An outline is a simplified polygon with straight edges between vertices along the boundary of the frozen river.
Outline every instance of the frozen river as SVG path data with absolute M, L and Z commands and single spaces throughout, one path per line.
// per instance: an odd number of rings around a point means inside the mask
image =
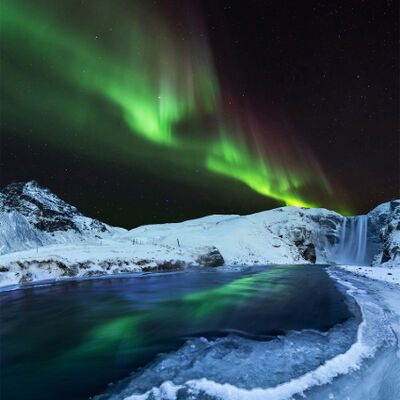
M 400 378 L 399 355 L 396 332 L 392 329 L 397 319 L 390 307 L 398 301 L 399 290 L 384 288 L 393 297 L 382 299 L 382 284 L 374 282 L 372 287 L 342 271 L 319 266 L 259 266 L 253 267 L 195 270 L 169 274 L 147 275 L 65 282 L 0 293 L 1 305 L 1 327 L 2 399 L 86 399 L 94 395 L 99 399 L 281 399 L 298 398 L 303 393 L 308 399 L 398 399 Z

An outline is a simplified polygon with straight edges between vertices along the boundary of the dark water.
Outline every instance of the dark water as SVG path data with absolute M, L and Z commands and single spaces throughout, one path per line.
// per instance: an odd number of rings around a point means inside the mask
M 233 332 L 266 341 L 276 334 L 308 328 L 325 331 L 350 317 L 343 295 L 337 289 L 322 266 L 270 266 L 245 268 L 237 272 L 211 270 L 136 277 L 65 282 L 54 285 L 0 293 L 1 307 L 1 399 L 84 399 L 104 391 L 108 383 L 121 379 L 134 370 L 147 364 L 159 353 L 176 349 L 192 336 L 217 337 Z

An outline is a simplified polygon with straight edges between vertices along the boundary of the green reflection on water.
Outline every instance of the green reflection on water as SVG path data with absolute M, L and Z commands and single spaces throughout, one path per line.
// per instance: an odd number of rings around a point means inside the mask
M 155 309 L 141 310 L 138 314 L 120 316 L 99 324 L 93 328 L 85 335 L 81 344 L 65 353 L 63 357 L 66 360 L 71 360 L 76 358 L 101 356 L 106 353 L 115 352 L 132 355 L 157 342 L 158 339 L 174 335 L 180 335 L 212 329 L 230 328 L 223 323 L 229 315 L 239 312 L 243 312 L 246 308 L 263 301 L 267 302 L 279 295 L 279 299 L 284 302 L 292 296 L 293 288 L 284 278 L 297 267 L 283 268 L 276 267 L 256 274 L 240 278 L 220 287 L 196 292 L 185 295 L 180 299 L 161 304 Z
M 254 301 L 274 295 L 278 292 L 290 294 L 290 286 L 281 280 L 290 270 L 287 268 L 272 268 L 267 271 L 238 279 L 228 284 L 218 288 L 197 292 L 184 296 L 183 301 L 187 305 L 191 312 L 191 316 L 200 320 L 209 317 L 218 313 L 222 313 L 228 308 L 236 306 L 242 308 Z

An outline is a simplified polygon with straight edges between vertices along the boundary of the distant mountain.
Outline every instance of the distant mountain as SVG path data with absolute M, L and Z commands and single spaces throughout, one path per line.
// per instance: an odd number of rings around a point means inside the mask
M 344 217 L 335 212 L 324 209 L 310 209 L 299 207 L 283 207 L 246 216 L 232 215 L 214 215 L 178 223 L 142 226 L 129 231 L 109 226 L 97 220 L 83 216 L 76 208 L 64 202 L 50 191 L 32 181 L 27 183 L 11 183 L 0 194 L 0 286 L 50 279 L 61 279 L 67 277 L 81 277 L 129 272 L 179 269 L 200 266 L 212 267 L 226 265 L 331 263 L 344 262 L 339 253 L 344 249 L 350 254 L 353 246 L 363 251 L 354 259 L 348 259 L 348 263 L 366 262 L 375 265 L 400 266 L 400 200 L 382 204 L 365 216 L 353 217 Z
M 40 187 L 34 180 L 26 183 L 11 183 L 0 192 L 0 254 L 57 243 L 65 243 L 98 239 L 112 235 L 123 230 L 119 228 L 113 228 L 97 220 L 83 216 L 75 207 L 68 204 L 56 196 L 48 189 Z

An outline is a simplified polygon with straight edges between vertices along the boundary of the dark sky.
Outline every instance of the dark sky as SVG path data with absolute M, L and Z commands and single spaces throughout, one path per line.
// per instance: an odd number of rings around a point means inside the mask
M 352 196 L 361 212 L 379 203 L 399 195 L 399 114 L 398 91 L 399 87 L 398 26 L 398 3 L 390 1 L 336 1 L 332 2 L 314 1 L 299 2 L 295 1 L 250 1 L 244 6 L 242 1 L 228 1 L 209 8 L 207 14 L 218 64 L 223 72 L 229 74 L 228 80 L 237 83 L 237 90 L 251 97 L 253 104 L 260 106 L 260 110 L 275 108 L 284 110 L 303 137 L 320 157 L 326 169 L 332 170 Z
M 316 156 L 326 175 L 336 183 L 351 209 L 358 213 L 366 212 L 380 203 L 400 196 L 399 137 L 398 3 L 391 1 L 230 1 L 204 1 L 192 3 L 175 0 L 152 4 L 176 27 L 177 36 L 187 33 L 187 15 L 193 13 L 207 34 L 217 75 L 226 98 L 236 99 L 238 114 L 250 106 L 255 114 L 278 122 L 280 127 L 296 136 L 296 149 L 307 146 Z M 34 179 L 77 207 L 85 214 L 115 225 L 130 227 L 146 223 L 177 221 L 213 213 L 251 213 L 282 204 L 253 191 L 241 181 L 204 175 L 194 178 L 197 168 L 175 171 L 183 167 L 163 161 L 163 151 L 144 153 L 142 161 L 129 166 L 106 154 L 101 158 L 88 156 L 92 144 L 88 138 L 82 139 L 79 146 L 85 150 L 54 145 L 40 134 L 47 117 L 30 112 L 29 102 L 19 109 L 11 86 L 1 100 L 8 105 L 2 112 L 1 184 Z M 33 71 L 20 66 L 19 57 L 5 57 L 11 69 L 1 74 L 2 83 L 11 79 L 8 71 L 21 69 L 28 80 Z M 52 134 L 57 136 L 59 129 L 74 131 L 64 122 L 62 127 L 55 125 Z M 94 100 L 99 113 L 105 104 L 99 100 Z M 50 119 L 45 129 L 52 130 Z M 36 117 L 41 118 L 41 123 L 32 122 Z M 8 56 L 11 52 L 7 47 L 3 52 Z

